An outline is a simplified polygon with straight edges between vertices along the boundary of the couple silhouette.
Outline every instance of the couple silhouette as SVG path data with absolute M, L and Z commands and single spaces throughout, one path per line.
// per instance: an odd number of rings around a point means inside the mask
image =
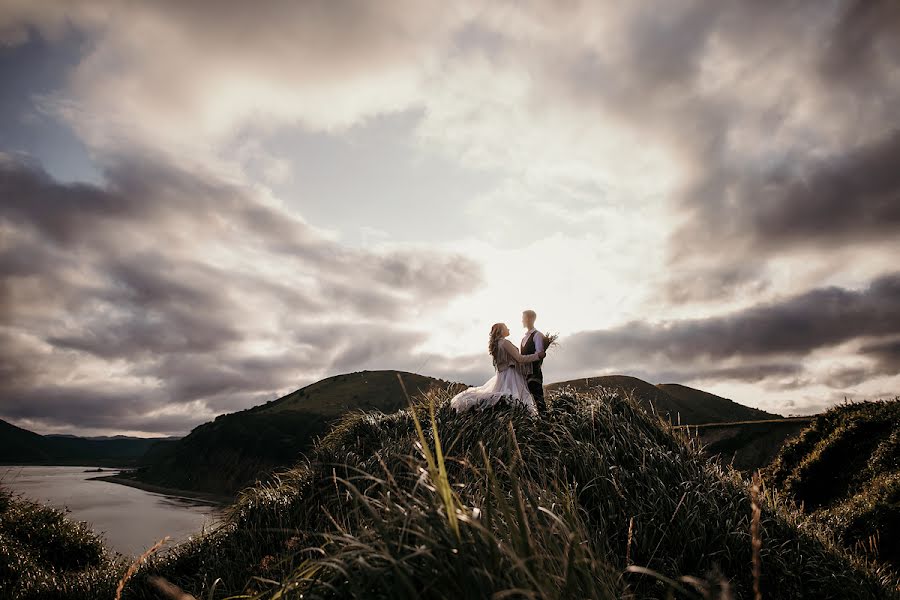
M 546 404 L 544 399 L 542 365 L 548 344 L 545 335 L 534 327 L 537 314 L 532 310 L 525 310 L 522 314 L 522 324 L 526 331 L 518 348 L 509 340 L 510 330 L 504 322 L 495 323 L 490 329 L 488 350 L 493 362 L 495 373 L 484 385 L 468 388 L 452 398 L 450 406 L 458 412 L 474 409 L 482 410 L 503 403 L 523 406 L 533 415 L 546 414 Z

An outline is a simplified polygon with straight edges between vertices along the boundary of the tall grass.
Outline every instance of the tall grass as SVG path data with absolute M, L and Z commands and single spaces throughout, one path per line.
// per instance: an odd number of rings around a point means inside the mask
M 159 599 L 159 589 L 184 590 L 198 599 L 364 598 L 368 599 L 467 598 L 531 598 L 552 600 L 574 598 L 752 598 L 756 589 L 766 598 L 898 598 L 898 578 L 885 567 L 868 563 L 836 544 L 828 529 L 805 516 L 761 482 L 754 491 L 739 473 L 708 461 L 690 439 L 642 410 L 632 398 L 604 390 L 587 395 L 564 392 L 550 394 L 551 411 L 542 419 L 512 407 L 458 414 L 449 407 L 449 393 L 435 393 L 413 400 L 409 409 L 390 414 L 358 413 L 344 417 L 305 460 L 266 483 L 243 490 L 221 526 L 162 555 L 150 555 L 124 586 L 123 599 Z
M 434 443 L 434 455 L 432 452 L 403 381 L 402 377 L 398 372 L 397 376 L 404 394 L 410 403 L 411 413 L 415 425 L 420 447 L 427 463 L 431 481 L 441 500 L 450 526 L 459 539 L 460 536 L 457 512 L 461 509 L 460 502 L 449 482 L 435 416 L 435 410 L 433 398 L 429 401 L 429 413 Z
M 457 415 L 448 405 L 448 393 L 416 399 L 410 409 L 391 414 L 356 414 L 343 418 L 306 461 L 269 483 L 245 490 L 221 529 L 147 563 L 142 575 L 159 575 L 200 598 L 219 580 L 214 597 L 281 598 L 731 598 L 753 597 L 755 587 L 768 598 L 896 598 L 898 581 L 890 570 L 869 564 L 838 546 L 827 530 L 803 516 L 761 484 L 754 507 L 748 480 L 705 459 L 689 438 L 642 411 L 632 399 L 605 390 L 592 395 L 554 394 L 550 414 L 542 420 L 513 407 Z M 138 572 L 127 592 L 137 599 L 154 597 Z
M 0 487 L 0 598 L 7 599 L 37 600 L 113 598 L 117 582 L 127 566 L 122 556 L 110 554 L 104 547 L 101 538 L 84 523 L 70 520 L 62 512 L 19 497 Z
M 900 568 L 900 397 L 893 400 L 870 401 L 838 405 L 815 417 L 809 426 L 795 439 L 784 445 L 764 475 L 771 484 L 781 489 L 786 497 L 808 512 L 813 520 L 833 529 L 842 543 L 863 553 L 867 558 Z

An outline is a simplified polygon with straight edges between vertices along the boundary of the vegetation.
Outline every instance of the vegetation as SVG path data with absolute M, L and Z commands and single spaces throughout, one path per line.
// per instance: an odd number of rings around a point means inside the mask
M 140 482 L 182 490 L 191 490 L 231 496 L 245 486 L 266 477 L 275 470 L 293 465 L 311 448 L 316 438 L 327 433 L 329 427 L 338 417 L 352 411 L 373 410 L 394 412 L 406 403 L 395 371 L 364 371 L 328 378 L 260 406 L 218 417 L 214 421 L 198 426 L 187 436 L 174 444 L 156 448 L 142 460 L 144 466 L 133 475 Z M 403 376 L 412 393 L 424 392 L 434 387 L 446 388 L 452 384 L 441 380 L 405 372 Z
M 87 465 L 116 466 L 129 466 L 136 465 L 149 449 L 158 444 L 168 443 L 171 438 L 139 438 L 125 437 L 103 438 L 85 438 L 73 436 L 65 436 L 41 435 L 15 426 L 0 419 L 0 464 Z
M 101 540 L 86 524 L 68 520 L 64 513 L 11 495 L 7 490 L 0 488 L 0 598 L 47 600 L 73 598 L 112 598 L 116 583 L 125 566 L 120 556 L 109 556 Z
M 292 468 L 242 491 L 219 528 L 151 557 L 129 571 L 122 598 L 138 600 L 158 599 L 162 589 L 187 592 L 198 598 L 574 598 L 752 598 L 757 587 L 765 598 L 900 598 L 900 581 L 892 570 L 840 545 L 828 527 L 784 501 L 770 488 L 755 493 L 738 472 L 703 457 L 694 438 L 645 412 L 635 400 L 612 389 L 590 393 L 552 392 L 550 414 L 541 420 L 517 408 L 458 414 L 449 408 L 450 391 L 429 393 L 410 408 L 389 414 L 356 412 L 342 417 L 314 448 Z M 94 535 L 55 512 L 14 500 L 3 505 L 3 576 L 13 573 L 0 598 L 113 598 L 128 565 L 108 557 Z
M 771 463 L 780 450 L 785 441 L 797 436 L 810 422 L 813 417 L 791 417 L 780 419 L 771 419 L 759 421 L 745 421 L 681 426 L 689 433 L 699 438 L 705 454 L 746 473 L 750 473 Z
M 768 484 L 777 487 L 809 513 L 813 519 L 834 528 L 838 537 L 843 543 L 872 557 L 900 567 L 900 397 L 893 400 L 843 404 L 818 415 L 799 436 L 785 445 L 764 475 Z
M 622 394 L 633 395 L 640 405 L 648 411 L 676 425 L 699 424 L 753 420 L 763 420 L 781 417 L 758 409 L 745 406 L 713 394 L 678 384 L 663 384 L 655 385 L 634 377 L 619 375 L 603 376 L 579 379 L 547 385 L 547 390 L 560 390 L 567 389 L 584 392 L 599 388 L 618 390 Z
M 704 458 L 690 439 L 644 412 L 633 400 L 609 391 L 589 395 L 551 394 L 553 409 L 544 421 L 517 409 L 497 408 L 486 416 L 476 413 L 457 415 L 448 407 L 449 393 L 429 395 L 436 407 L 431 413 L 425 404 L 391 414 L 353 414 L 343 418 L 306 459 L 271 482 L 245 489 L 220 528 L 148 561 L 126 585 L 126 598 L 154 598 L 156 576 L 201 598 L 240 594 L 263 598 L 476 598 L 488 597 L 589 598 L 653 597 L 706 598 L 749 597 L 754 586 L 751 497 L 746 479 Z M 891 570 L 870 565 L 838 546 L 826 530 L 780 501 L 770 489 L 760 496 L 758 505 L 759 585 L 766 598 L 897 598 L 898 582 Z
M 687 406 L 696 413 L 700 413 L 705 419 L 705 423 L 765 420 L 782 417 L 779 415 L 743 405 L 726 398 L 701 390 L 674 383 L 668 383 L 655 386 L 669 395 L 681 401 L 683 406 Z

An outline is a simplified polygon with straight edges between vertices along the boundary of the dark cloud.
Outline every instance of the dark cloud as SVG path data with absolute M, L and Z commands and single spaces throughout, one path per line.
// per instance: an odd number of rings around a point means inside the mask
M 893 339 L 889 338 L 876 341 L 867 341 L 861 344 L 851 364 L 840 364 L 827 372 L 823 382 L 832 388 L 845 390 L 883 376 L 892 376 L 900 373 L 900 339 Z M 865 360 L 865 363 L 859 363 L 860 358 Z
M 130 389 L 119 383 L 114 390 L 91 386 L 52 384 L 44 385 L 36 384 L 20 390 L 14 395 L 4 395 L 2 400 L 3 418 L 45 423 L 49 425 L 65 425 L 90 428 L 155 431 L 146 427 L 156 419 L 151 413 L 164 405 L 164 400 L 159 395 L 142 390 Z M 191 419 L 189 412 L 179 416 L 182 421 Z
M 900 334 L 900 272 L 879 277 L 862 290 L 851 290 L 835 287 L 817 289 L 773 303 L 753 307 L 721 316 L 658 323 L 634 322 L 613 329 L 581 333 L 568 337 L 562 351 L 571 367 L 594 368 L 599 363 L 631 371 L 656 367 L 657 373 L 689 379 L 734 379 L 756 381 L 771 377 L 793 376 L 801 372 L 802 360 L 809 352 L 868 337 Z M 893 345 L 868 345 L 862 352 L 890 360 Z M 900 371 L 895 363 L 889 370 L 894 374 Z M 740 364 L 723 366 L 735 361 Z
M 854 0 L 843 3 L 844 10 L 834 26 L 833 35 L 823 54 L 821 65 L 823 73 L 829 80 L 857 84 L 865 84 L 865 80 L 878 75 L 875 71 L 885 68 L 885 64 L 897 59 L 898 44 L 896 38 L 896 33 L 900 27 L 900 6 L 892 0 Z
M 366 2 L 269 3 L 263 8 L 242 3 L 163 2 L 110 11 L 100 3 L 0 8 L 0 40 L 18 45 L 36 30 L 49 39 L 72 23 L 91 40 L 52 107 L 79 107 L 66 118 L 98 155 L 103 184 L 60 183 L 27 157 L 0 153 L 0 376 L 0 415 L 57 425 L 184 431 L 177 420 L 246 406 L 331 372 L 368 368 L 403 368 L 476 383 L 491 373 L 483 352 L 451 359 L 428 352 L 415 321 L 424 311 L 477 286 L 481 271 L 467 259 L 423 250 L 373 252 L 337 242 L 281 209 L 270 197 L 225 175 L 130 147 L 178 148 L 198 138 L 197 149 L 228 138 L 251 118 L 332 131 L 374 114 L 417 108 L 427 115 L 432 108 L 426 65 L 441 65 L 453 30 L 464 23 L 490 46 L 486 67 L 528 73 L 528 82 L 510 93 L 526 118 L 572 119 L 585 128 L 595 116 L 637 132 L 677 162 L 682 185 L 667 195 L 679 226 L 667 242 L 670 270 L 663 301 L 681 303 L 739 297 L 746 303 L 775 292 L 770 264 L 806 253 L 826 260 L 849 247 L 873 256 L 895 246 L 900 232 L 900 136 L 895 115 L 900 114 L 900 9 L 892 0 L 761 2 L 696 0 L 666 3 L 537 3 L 490 23 L 491 6 L 439 11 L 418 1 L 375 11 Z M 878 278 L 862 291 L 804 282 L 783 292 L 784 299 L 717 316 L 628 325 L 569 336 L 554 359 L 572 371 L 591 372 L 602 366 L 641 374 L 653 380 L 738 380 L 798 388 L 816 382 L 805 369 L 804 355 L 850 343 L 860 348 L 855 361 L 835 367 L 822 381 L 842 388 L 899 370 L 893 336 L 900 333 L 900 274 Z M 480 136 L 489 128 L 476 108 L 463 113 Z M 824 281 L 842 266 L 837 259 L 808 280 Z M 129 21 L 146 22 L 147 38 L 130 35 Z M 581 188 L 589 199 L 604 186 L 590 180 Z M 462 148 L 464 155 L 484 156 L 480 149 Z M 229 93 L 249 86 L 254 96 Z
M 376 253 L 339 244 L 261 198 L 249 188 L 200 172 L 188 172 L 150 157 L 122 156 L 108 163 L 104 185 L 59 183 L 36 163 L 21 156 L 0 154 L 0 227 L 9 232 L 0 248 L 3 340 L 0 416 L 55 426 L 130 428 L 167 433 L 187 430 L 190 420 L 248 406 L 307 383 L 324 373 L 354 370 L 377 361 L 388 367 L 424 340 L 422 332 L 408 331 L 385 320 L 400 315 L 414 316 L 436 302 L 443 302 L 481 282 L 480 270 L 466 259 L 430 252 Z
M 871 369 L 862 367 L 838 367 L 828 372 L 823 381 L 828 387 L 839 389 L 845 389 L 859 384 L 873 377 L 873 373 Z
M 788 379 L 799 376 L 804 372 L 804 368 L 801 364 L 784 362 L 782 363 L 753 363 L 727 367 L 717 367 L 702 369 L 688 367 L 678 370 L 654 372 L 651 379 L 658 382 L 677 381 L 714 381 L 729 380 L 754 383 L 775 379 Z
M 769 288 L 771 263 L 810 250 L 824 257 L 848 248 L 869 248 L 874 253 L 900 238 L 900 171 L 896 167 L 900 136 L 896 115 L 900 113 L 900 10 L 892 0 L 832 2 L 725 2 L 705 1 L 667 3 L 665 12 L 648 2 L 589 8 L 579 3 L 542 14 L 547 41 L 532 58 L 543 65 L 556 99 L 580 111 L 614 119 L 669 150 L 687 176 L 671 196 L 678 223 L 668 240 L 670 280 L 664 288 L 669 302 L 719 301 L 727 297 L 752 297 Z M 548 31 L 566 32 L 564 43 Z M 837 260 L 831 266 L 831 274 L 845 265 Z M 612 24 L 598 30 L 596 22 Z
M 900 130 L 896 130 L 875 141 L 810 164 L 780 165 L 765 176 L 735 173 L 732 180 L 717 189 L 722 201 L 712 203 L 681 234 L 677 241 L 685 246 L 701 235 L 706 244 L 736 246 L 744 252 L 774 252 L 789 246 L 804 246 L 824 249 L 855 242 L 868 242 L 900 235 L 900 171 L 897 167 L 897 158 L 900 154 Z M 731 269 L 747 269 L 746 265 L 737 265 Z
M 875 361 L 873 368 L 869 370 L 869 376 L 886 375 L 892 375 L 900 372 L 900 339 L 889 339 L 863 345 L 860 350 L 860 354 Z
M 743 36 L 732 29 L 711 28 L 710 35 L 756 57 L 759 48 L 768 48 L 757 65 L 748 65 L 748 69 L 774 72 L 791 67 L 794 80 L 786 87 L 777 103 L 750 108 L 740 105 L 716 103 L 696 91 L 697 81 L 687 83 L 684 90 L 697 109 L 695 125 L 716 143 L 691 150 L 698 174 L 679 199 L 681 209 L 689 218 L 672 239 L 673 268 L 684 264 L 683 259 L 700 259 L 710 279 L 721 279 L 736 274 L 740 277 L 723 288 L 684 287 L 678 274 L 670 285 L 671 299 L 707 299 L 731 292 L 742 295 L 765 279 L 764 265 L 797 250 L 813 250 L 825 255 L 845 247 L 871 247 L 876 253 L 883 242 L 897 239 L 900 234 L 900 171 L 896 167 L 900 138 L 896 118 L 900 105 L 900 38 L 895 34 L 900 26 L 900 10 L 894 1 L 857 1 L 837 3 L 830 10 L 821 3 L 747 3 L 732 12 L 752 12 L 745 21 L 754 23 Z M 772 139 L 748 150 L 735 142 L 754 127 Z M 770 149 L 765 161 L 753 155 L 766 146 Z M 780 23 L 772 23 L 769 16 L 786 16 Z M 815 117 L 799 116 L 810 110 L 819 110 Z M 691 135 L 682 128 L 676 127 L 677 135 Z M 808 128 L 808 140 L 801 136 L 802 127 Z M 760 27 L 761 19 L 773 27 Z M 713 248 L 716 258 L 707 260 Z

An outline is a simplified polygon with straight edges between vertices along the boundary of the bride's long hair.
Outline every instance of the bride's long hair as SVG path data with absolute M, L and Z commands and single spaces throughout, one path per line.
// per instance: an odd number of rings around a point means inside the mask
M 498 341 L 503 337 L 502 332 L 504 328 L 504 323 L 495 323 L 491 328 L 489 336 L 489 354 L 491 355 L 494 366 L 498 365 L 497 364 Z

